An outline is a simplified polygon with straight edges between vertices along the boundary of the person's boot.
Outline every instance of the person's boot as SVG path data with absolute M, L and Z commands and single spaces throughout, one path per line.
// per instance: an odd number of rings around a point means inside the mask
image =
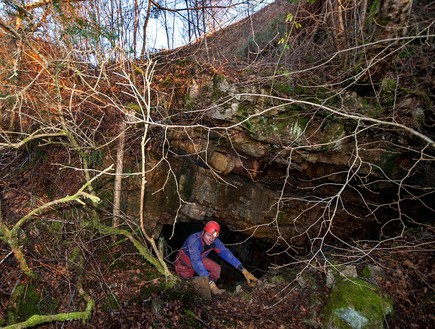
M 215 282 L 211 281 L 209 283 L 211 291 L 211 293 L 215 295 L 219 295 L 225 292 L 226 291 L 225 289 L 221 289 L 216 286 Z

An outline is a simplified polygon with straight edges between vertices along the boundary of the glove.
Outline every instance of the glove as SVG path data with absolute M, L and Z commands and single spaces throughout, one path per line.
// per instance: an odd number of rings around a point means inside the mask
M 247 282 L 250 287 L 256 287 L 258 282 L 257 278 L 255 276 L 245 269 L 243 269 L 242 272 Z
M 210 286 L 211 292 L 215 295 L 219 295 L 225 292 L 227 290 L 223 289 L 219 289 L 215 283 L 216 282 L 210 281 Z

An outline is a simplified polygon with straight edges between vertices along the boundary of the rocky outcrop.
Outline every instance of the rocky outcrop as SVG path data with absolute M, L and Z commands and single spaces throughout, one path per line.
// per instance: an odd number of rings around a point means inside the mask
M 399 207 L 396 201 L 398 180 L 404 179 L 417 187 L 434 185 L 435 181 L 428 173 L 430 165 L 417 164 L 411 178 L 408 173 L 414 162 L 410 156 L 413 152 L 404 151 L 401 145 L 413 140 L 403 132 L 393 132 L 350 118 L 337 116 L 311 103 L 287 98 L 268 97 L 268 91 L 256 92 L 257 87 L 239 86 L 222 77 L 197 81 L 192 85 L 186 104 L 192 109 L 199 108 L 208 100 L 208 106 L 202 115 L 213 123 L 212 125 L 180 126 L 168 126 L 165 132 L 165 144 L 157 140 L 152 141 L 148 172 L 147 179 L 146 215 L 149 227 L 181 221 L 205 221 L 213 218 L 237 230 L 284 245 L 289 244 L 298 246 L 336 239 L 344 240 L 375 237 L 379 234 L 378 228 L 397 216 L 421 217 L 431 215 L 416 202 L 404 199 Z M 364 108 L 363 101 L 354 93 L 343 96 L 343 105 Z M 130 187 L 128 202 L 129 208 L 137 204 L 139 188 Z M 163 161 L 162 154 L 167 154 Z
M 243 30 L 244 23 L 240 22 L 234 29 L 222 30 L 207 38 L 207 47 L 201 48 L 199 43 L 176 51 L 166 56 L 185 56 L 174 62 L 174 79 L 161 76 L 161 85 L 173 83 L 172 93 L 160 93 L 158 102 L 164 109 L 164 115 L 156 109 L 155 117 L 157 137 L 151 139 L 147 178 L 146 216 L 151 227 L 161 224 L 171 224 L 177 221 L 204 221 L 213 218 L 227 224 L 230 228 L 270 240 L 284 246 L 292 245 L 301 246 L 323 243 L 330 240 L 345 242 L 355 239 L 385 237 L 408 221 L 426 221 L 433 217 L 429 191 L 435 184 L 433 162 L 426 161 L 433 152 L 433 142 L 423 139 L 428 106 L 418 92 L 403 93 L 398 100 L 398 79 L 390 77 L 383 79 L 375 101 L 366 99 L 349 87 L 334 91 L 336 85 L 322 82 L 323 77 L 312 77 L 310 83 L 319 87 L 305 87 L 303 74 L 275 74 L 279 70 L 288 71 L 278 60 L 274 68 L 265 66 L 269 72 L 259 72 L 266 63 L 259 63 L 256 69 L 235 63 L 219 66 L 223 57 L 213 52 L 230 47 L 240 49 L 240 43 L 246 42 L 245 37 L 237 38 L 237 45 L 227 43 L 234 38 L 225 38 L 226 33 Z M 265 15 L 283 15 L 283 8 L 289 9 L 287 1 L 277 1 L 274 5 L 261 12 Z M 138 188 L 131 187 L 127 207 L 136 207 Z M 220 60 L 216 62 L 203 59 L 207 56 Z

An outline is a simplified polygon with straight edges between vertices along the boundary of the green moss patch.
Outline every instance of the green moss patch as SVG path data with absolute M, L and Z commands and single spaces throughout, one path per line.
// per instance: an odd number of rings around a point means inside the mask
M 42 292 L 38 289 L 36 284 L 33 283 L 21 284 L 17 286 L 12 295 L 9 304 L 7 311 L 9 325 L 25 321 L 33 315 L 50 314 L 56 309 L 56 305 L 50 297 L 46 296 L 44 297 Z
M 352 281 L 346 280 L 339 281 L 334 287 L 327 303 L 324 311 L 323 328 L 351 329 L 368 329 L 383 328 L 383 324 L 385 316 L 393 312 L 393 308 L 392 301 L 382 296 L 378 288 L 360 279 L 353 279 Z

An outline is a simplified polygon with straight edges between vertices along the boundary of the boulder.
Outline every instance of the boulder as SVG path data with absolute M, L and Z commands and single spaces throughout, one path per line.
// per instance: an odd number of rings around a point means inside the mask
M 379 289 L 375 286 L 359 278 L 342 279 L 334 284 L 329 298 L 324 309 L 324 315 L 322 328 L 329 329 L 378 329 L 383 328 L 384 318 L 393 312 L 393 305 L 391 300 L 383 296 Z

